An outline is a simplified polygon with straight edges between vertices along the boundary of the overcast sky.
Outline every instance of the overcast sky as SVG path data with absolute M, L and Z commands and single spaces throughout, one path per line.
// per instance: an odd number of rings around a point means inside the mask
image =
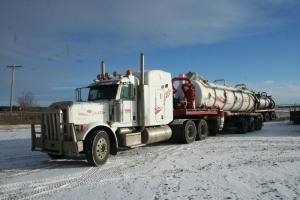
M 101 59 L 105 61 L 107 70 L 111 74 L 115 71 L 122 74 L 128 69 L 139 70 L 139 56 L 142 51 L 145 55 L 145 63 L 146 69 L 159 69 L 171 72 L 173 77 L 190 71 L 196 72 L 211 81 L 222 78 L 226 79 L 229 85 L 244 83 L 252 90 L 259 92 L 266 92 L 273 97 L 278 104 L 289 104 L 300 103 L 300 1 L 296 0 L 161 0 L 86 0 L 82 1 L 68 0 L 0 0 L 0 106 L 9 104 L 10 96 L 11 74 L 12 70 L 6 65 L 22 65 L 23 67 L 15 70 L 15 80 L 14 103 L 16 105 L 16 98 L 24 92 L 32 92 L 40 106 L 47 106 L 54 101 L 75 100 L 75 88 L 85 86 L 92 82 L 100 72 Z

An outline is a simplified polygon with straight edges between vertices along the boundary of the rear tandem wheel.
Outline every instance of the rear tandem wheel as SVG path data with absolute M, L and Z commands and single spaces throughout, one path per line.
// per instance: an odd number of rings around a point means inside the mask
M 194 122 L 190 120 L 186 120 L 188 121 L 185 121 L 183 125 L 184 125 L 184 138 L 183 142 L 188 144 L 194 142 L 196 138 L 197 132 L 196 126 Z

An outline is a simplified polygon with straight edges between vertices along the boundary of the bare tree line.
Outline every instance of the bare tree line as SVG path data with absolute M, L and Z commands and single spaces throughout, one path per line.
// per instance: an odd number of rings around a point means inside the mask
M 17 98 L 17 102 L 19 105 L 22 111 L 31 111 L 32 106 L 33 107 L 37 107 L 38 105 L 33 94 L 32 93 L 27 91 L 23 91 L 21 96 L 18 96 Z

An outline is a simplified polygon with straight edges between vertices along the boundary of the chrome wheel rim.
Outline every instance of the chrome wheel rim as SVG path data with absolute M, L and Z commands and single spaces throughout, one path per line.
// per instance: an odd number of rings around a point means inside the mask
M 96 154 L 99 159 L 104 159 L 107 153 L 107 142 L 104 138 L 100 138 L 98 142 L 97 143 L 96 150 Z

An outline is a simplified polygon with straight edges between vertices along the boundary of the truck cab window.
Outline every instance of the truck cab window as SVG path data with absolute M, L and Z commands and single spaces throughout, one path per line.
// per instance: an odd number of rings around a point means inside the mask
M 92 101 L 106 99 L 115 99 L 116 97 L 118 86 L 119 85 L 101 85 L 99 86 L 98 86 L 90 88 L 89 94 L 88 101 Z
M 129 88 L 128 85 L 123 85 L 121 89 L 120 98 L 120 99 L 125 100 L 129 100 L 130 98 L 129 92 Z

